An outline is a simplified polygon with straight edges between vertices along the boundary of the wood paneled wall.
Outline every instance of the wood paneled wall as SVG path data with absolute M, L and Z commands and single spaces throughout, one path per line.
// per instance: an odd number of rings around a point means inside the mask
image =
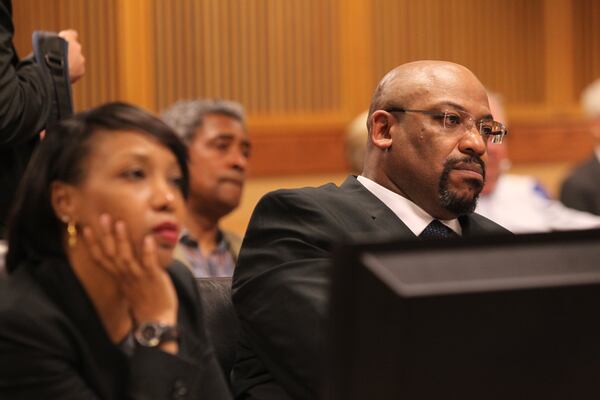
M 14 2 L 17 48 L 24 54 L 30 51 L 30 34 L 33 29 L 58 30 L 69 26 L 79 30 L 87 60 L 87 75 L 74 89 L 77 110 L 86 108 L 111 100 L 131 101 L 157 112 L 180 98 L 219 97 L 240 101 L 248 109 L 250 134 L 255 144 L 252 171 L 255 175 L 300 172 L 339 171 L 344 169 L 343 134 L 347 122 L 368 106 L 372 90 L 383 74 L 394 66 L 415 59 L 444 59 L 461 63 L 472 69 L 488 87 L 503 94 L 514 127 L 511 153 L 516 162 L 532 160 L 558 161 L 589 152 L 590 145 L 579 117 L 578 99 L 581 89 L 600 74 L 600 2 L 593 0 L 175 0 L 18 0 Z M 532 131 L 548 139 L 531 145 Z M 566 157 L 561 150 L 574 146 L 578 150 Z
M 467 66 L 488 86 L 502 93 L 507 102 L 540 103 L 544 102 L 544 63 L 539 62 L 544 59 L 544 27 L 543 0 L 504 0 L 500 1 L 482 0 L 375 0 L 373 4 L 375 10 L 372 23 L 374 34 L 374 82 L 391 69 L 404 62 L 417 59 L 437 59 L 453 61 Z
M 239 101 L 247 106 L 248 112 L 254 115 L 286 115 L 292 113 L 321 113 L 339 110 L 341 104 L 337 74 L 340 68 L 336 22 L 337 1 L 307 0 L 265 1 L 240 0 L 153 0 L 156 25 L 156 62 L 157 108 L 165 108 L 178 99 L 199 96 L 222 97 Z
M 13 18 L 16 32 L 15 43 L 21 57 L 31 53 L 31 33 L 36 30 L 58 31 L 68 28 L 76 29 L 79 33 L 79 40 L 83 43 L 86 60 L 86 76 L 78 84 L 73 86 L 73 93 L 76 110 L 80 110 L 106 102 L 120 98 L 120 76 L 119 71 L 120 65 L 119 50 L 116 44 L 121 32 L 117 29 L 116 18 L 118 9 L 117 0 L 13 0 Z

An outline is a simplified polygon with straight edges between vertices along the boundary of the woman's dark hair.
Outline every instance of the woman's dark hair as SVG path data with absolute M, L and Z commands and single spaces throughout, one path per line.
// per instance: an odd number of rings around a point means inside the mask
M 176 158 L 182 173 L 182 194 L 187 197 L 189 180 L 186 146 L 168 126 L 158 118 L 139 108 L 125 103 L 108 103 L 62 120 L 48 130 L 44 140 L 39 145 L 30 161 L 19 187 L 7 228 L 8 250 L 6 261 L 7 270 L 12 273 L 23 261 L 38 261 L 48 257 L 65 257 L 63 244 L 64 224 L 56 216 L 51 203 L 51 185 L 55 180 L 78 185 L 86 175 L 83 169 L 84 161 L 90 153 L 90 140 L 96 132 L 125 131 L 135 131 L 154 139 L 172 151 Z

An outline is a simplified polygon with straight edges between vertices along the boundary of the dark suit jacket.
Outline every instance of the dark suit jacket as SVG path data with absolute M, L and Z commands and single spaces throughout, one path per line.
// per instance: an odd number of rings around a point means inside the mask
M 227 399 L 231 396 L 201 325 L 201 313 L 194 281 L 185 267 L 179 264 L 171 267 L 169 271 L 179 297 L 178 326 L 182 332 L 179 355 L 172 355 L 155 348 L 132 347 L 133 353 L 128 355 L 118 346 L 111 342 L 82 286 L 65 260 L 50 260 L 37 265 L 22 265 L 11 275 L 0 283 L 0 399 L 76 399 L 80 400 L 113 399 Z
M 52 108 L 52 99 L 55 95 L 52 80 L 32 59 L 19 60 L 12 41 L 14 30 L 12 19 L 12 5 L 10 0 L 0 0 L 0 159 L 0 216 L 0 239 L 3 235 L 3 231 L 8 211 L 21 177 L 35 146 L 39 140 L 38 135 L 45 125 Z
M 594 153 L 593 156 L 585 162 L 577 167 L 565 180 L 562 185 L 560 195 L 561 202 L 568 207 L 600 215 L 600 163 Z
M 333 244 L 360 238 L 416 238 L 407 226 L 386 206 L 353 177 L 349 177 L 340 187 L 330 184 L 317 188 L 307 188 L 296 190 L 280 190 L 266 195 L 257 205 L 248 227 L 233 280 L 233 299 L 242 329 L 242 338 L 232 376 L 235 398 L 276 399 L 317 399 L 322 371 L 330 276 L 332 269 L 329 259 Z M 508 231 L 484 217 L 473 214 L 460 218 L 464 236 Z

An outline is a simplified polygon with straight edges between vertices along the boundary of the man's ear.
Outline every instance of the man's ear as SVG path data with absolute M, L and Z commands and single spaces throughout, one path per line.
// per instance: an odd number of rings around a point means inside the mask
M 392 138 L 390 132 L 391 125 L 390 120 L 390 114 L 382 110 L 377 110 L 371 116 L 372 120 L 371 131 L 371 140 L 374 145 L 375 146 L 383 151 L 387 151 L 392 145 Z
M 50 195 L 51 199 L 51 203 L 55 213 L 59 219 L 66 223 L 67 221 L 77 222 L 77 216 L 79 209 L 79 204 L 77 190 L 73 185 L 60 181 L 56 181 L 51 184 L 51 191 Z

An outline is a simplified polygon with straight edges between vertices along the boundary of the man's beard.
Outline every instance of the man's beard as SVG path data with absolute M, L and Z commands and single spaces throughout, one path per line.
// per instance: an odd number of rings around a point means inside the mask
M 462 215 L 471 213 L 475 210 L 480 192 L 481 192 L 485 183 L 485 164 L 481 158 L 477 156 L 473 156 L 462 159 L 448 159 L 445 163 L 439 182 L 438 191 L 442 207 L 456 215 Z M 476 163 L 481 167 L 483 175 L 483 183 L 478 180 L 468 180 L 467 183 L 472 187 L 475 194 L 471 197 L 460 197 L 456 193 L 449 190 L 449 175 L 451 171 L 458 164 L 469 164 Z

